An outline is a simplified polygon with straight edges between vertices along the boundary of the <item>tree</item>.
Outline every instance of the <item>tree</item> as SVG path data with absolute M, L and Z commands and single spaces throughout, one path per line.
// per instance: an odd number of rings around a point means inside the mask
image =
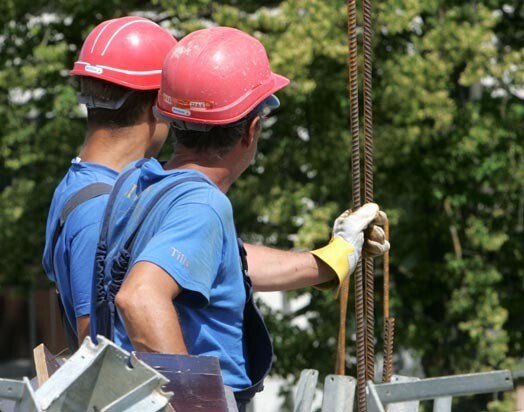
M 375 197 L 390 214 L 392 237 L 393 312 L 397 319 L 396 347 L 416 351 L 427 375 L 433 376 L 506 367 L 522 359 L 524 271 L 522 261 L 524 218 L 524 76 L 521 63 L 524 56 L 524 6 L 521 1 L 387 0 L 374 3 L 374 57 Z M 313 248 L 329 239 L 330 223 L 339 212 L 350 206 L 346 9 L 344 3 L 332 0 L 199 1 L 108 2 L 24 2 L 7 0 L 0 7 L 3 28 L 0 43 L 0 134 L 2 138 L 1 160 L 0 231 L 3 261 L 0 286 L 16 284 L 28 289 L 41 274 L 40 263 L 45 217 L 53 189 L 82 142 L 83 119 L 67 74 L 88 31 L 100 21 L 133 12 L 154 17 L 180 36 L 209 24 L 232 25 L 254 34 L 266 45 L 274 70 L 292 79 L 292 84 L 279 94 L 283 105 L 268 121 L 273 124 L 264 133 L 256 163 L 231 190 L 239 231 L 246 240 L 282 247 Z M 310 301 L 296 314 L 273 313 L 269 321 L 278 356 L 273 372 L 285 377 L 307 367 L 331 374 L 335 356 L 338 303 L 331 295 L 312 289 Z M 461 405 L 460 410 L 479 410 L 485 398 Z M 297 315 L 304 315 L 310 327 L 303 329 L 290 321 Z M 381 320 L 379 315 L 376 334 L 380 351 Z M 350 318 L 347 331 L 350 337 L 355 324 Z M 348 373 L 355 375 L 354 364 L 348 363 Z M 377 270 L 377 292 L 381 280 Z

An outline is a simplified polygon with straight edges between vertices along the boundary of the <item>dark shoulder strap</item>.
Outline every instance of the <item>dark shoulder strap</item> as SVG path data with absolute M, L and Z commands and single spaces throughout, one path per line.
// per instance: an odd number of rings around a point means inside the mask
M 52 238 L 51 251 L 51 266 L 53 273 L 55 272 L 54 265 L 54 255 L 56 244 L 68 217 L 78 206 L 87 201 L 96 197 L 110 193 L 112 187 L 110 184 L 97 182 L 86 186 L 70 197 L 61 210 Z M 67 342 L 71 352 L 75 352 L 78 348 L 78 339 L 75 330 L 66 317 L 62 300 L 58 293 L 57 298 Z M 55 278 L 58 283 L 58 278 L 55 273 Z
M 76 207 L 85 202 L 91 199 L 111 192 L 112 185 L 105 183 L 98 182 L 86 186 L 73 195 L 66 203 L 63 208 L 60 215 L 60 224 L 63 226 L 69 215 L 74 211 Z
M 185 177 L 187 178 L 175 179 L 171 182 L 158 191 L 148 203 L 139 219 L 138 220 L 139 223 L 126 242 L 124 248 L 131 253 L 134 244 L 138 233 L 149 215 L 156 205 L 165 194 L 177 186 L 183 183 L 188 182 L 201 182 L 208 183 L 208 181 L 201 177 Z
M 105 241 L 99 241 L 95 259 L 95 266 L 93 282 L 93 297 L 91 311 L 90 334 L 93 342 L 97 342 L 97 335 L 102 335 L 112 340 L 114 339 L 114 330 L 115 314 L 114 299 L 120 288 L 127 273 L 129 265 L 131 251 L 133 247 L 138 234 L 146 219 L 159 201 L 168 191 L 185 182 L 193 181 L 195 182 L 199 181 L 209 183 L 207 180 L 201 177 L 185 177 L 187 178 L 175 179 L 169 182 L 156 193 L 152 197 L 142 209 L 134 221 L 138 223 L 125 242 L 124 246 L 119 250 L 116 256 L 108 262 L 106 262 L 108 250 L 108 246 Z M 106 264 L 112 264 L 109 271 L 111 279 L 106 279 L 105 274 Z M 131 211 L 132 214 L 137 213 L 136 208 L 138 201 L 133 204 Z
M 127 170 L 119 175 L 114 185 L 107 204 L 105 210 L 100 234 L 99 243 L 106 243 L 109 229 L 109 224 L 115 201 L 123 185 L 127 180 L 133 172 L 140 168 L 143 164 L 150 159 L 142 159 L 137 162 L 131 167 Z
M 69 216 L 78 206 L 87 201 L 96 197 L 110 193 L 112 188 L 110 184 L 97 182 L 86 186 L 70 197 L 61 210 L 52 238 L 51 251 L 51 259 L 53 271 L 54 273 L 54 251 L 59 237 L 62 231 L 66 221 Z

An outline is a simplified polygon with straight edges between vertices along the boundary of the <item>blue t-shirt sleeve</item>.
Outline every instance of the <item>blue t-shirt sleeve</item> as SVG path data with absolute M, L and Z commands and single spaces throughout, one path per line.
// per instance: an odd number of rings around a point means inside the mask
M 76 318 L 77 317 L 89 315 L 90 311 L 92 288 L 92 280 L 95 254 L 100 231 L 98 222 L 94 222 L 84 227 L 75 235 L 71 242 L 71 257 L 70 261 L 71 287 L 72 300 Z
M 208 304 L 211 289 L 216 277 L 222 260 L 223 246 L 223 234 L 224 230 L 220 219 L 214 209 L 208 205 L 197 203 L 186 203 L 170 208 L 166 215 L 162 217 L 162 222 L 159 228 L 135 260 L 134 263 L 141 261 L 147 261 L 155 264 L 165 270 L 182 288 L 183 292 L 177 297 L 177 301 L 193 307 L 200 308 Z

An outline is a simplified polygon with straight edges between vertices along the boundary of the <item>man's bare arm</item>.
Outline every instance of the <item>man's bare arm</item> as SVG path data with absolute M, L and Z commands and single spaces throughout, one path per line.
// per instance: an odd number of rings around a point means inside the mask
M 133 266 L 116 297 L 115 302 L 124 320 L 126 330 L 134 348 L 138 351 L 165 353 L 188 354 L 184 340 L 177 313 L 173 304 L 173 300 L 182 290 L 176 281 L 166 272 L 157 265 L 147 262 L 139 262 Z
M 90 318 L 87 314 L 86 316 L 81 316 L 76 319 L 76 325 L 78 338 L 78 342 L 79 346 L 81 346 L 85 338 L 89 335 L 90 329 Z
M 249 273 L 253 286 L 256 291 L 273 291 L 288 290 L 311 286 L 330 281 L 335 278 L 335 273 L 329 266 L 309 252 L 303 252 L 285 251 L 258 245 L 244 244 L 247 254 Z

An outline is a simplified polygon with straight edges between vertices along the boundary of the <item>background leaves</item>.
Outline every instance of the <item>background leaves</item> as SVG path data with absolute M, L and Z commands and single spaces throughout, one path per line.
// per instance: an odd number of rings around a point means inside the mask
M 389 212 L 392 228 L 392 310 L 397 319 L 396 343 L 397 355 L 406 349 L 420 359 L 424 373 L 431 376 L 493 369 L 514 365 L 523 358 L 524 226 L 524 49 L 524 5 L 520 0 L 447 1 L 425 0 L 383 0 L 374 4 L 375 199 Z M 239 231 L 245 239 L 279 247 L 303 249 L 321 246 L 328 238 L 333 217 L 350 206 L 346 9 L 343 2 L 331 0 L 241 1 L 184 0 L 143 2 L 125 1 L 6 1 L 0 7 L 0 139 L 0 248 L 2 259 L 0 288 L 15 285 L 25 290 L 43 276 L 40 264 L 46 214 L 54 188 L 83 142 L 84 122 L 68 73 L 87 33 L 102 20 L 131 13 L 149 16 L 172 30 L 178 38 L 193 30 L 213 24 L 236 26 L 258 37 L 268 50 L 274 71 L 288 76 L 293 83 L 279 94 L 283 106 L 269 119 L 255 164 L 231 189 Z M 273 313 L 269 321 L 276 347 L 275 373 L 288 378 L 308 366 L 330 374 L 334 367 L 338 304 L 329 294 L 308 290 L 288 294 L 291 300 L 306 292 L 297 313 Z M 458 410 L 479 410 L 486 407 L 484 398 L 462 404 Z M 348 373 L 354 375 L 354 346 L 350 341 Z M 381 350 L 381 318 L 377 319 L 377 350 Z M 350 319 L 347 330 L 352 337 L 354 321 Z M 381 274 L 378 269 L 376 290 L 380 290 Z M 492 411 L 505 407 L 492 404 Z

